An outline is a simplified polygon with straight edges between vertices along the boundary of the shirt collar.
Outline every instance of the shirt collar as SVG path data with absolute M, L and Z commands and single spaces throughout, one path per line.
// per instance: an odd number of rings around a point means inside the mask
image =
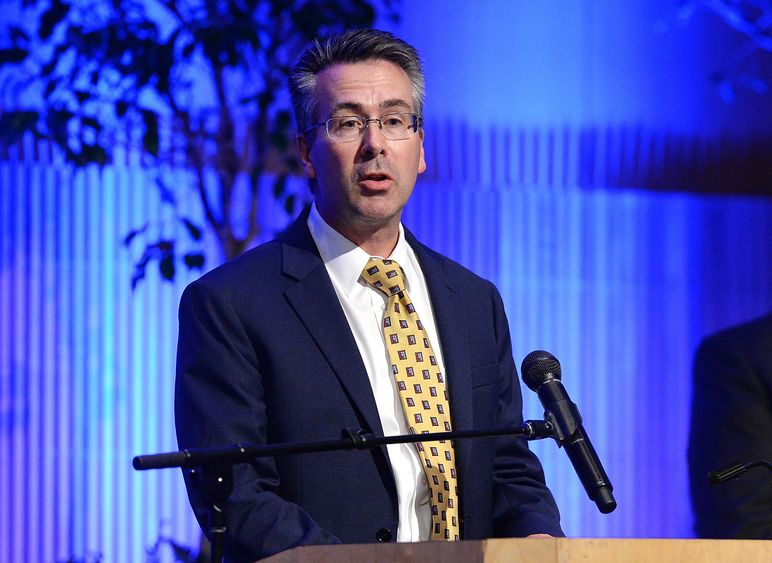
M 321 217 L 314 202 L 311 208 L 307 223 L 311 234 L 328 271 L 334 282 L 345 291 L 347 295 L 358 285 L 362 271 L 370 257 L 365 251 L 336 231 Z M 410 292 L 410 282 L 412 271 L 412 265 L 409 256 L 409 247 L 405 239 L 403 225 L 399 223 L 399 238 L 396 246 L 388 258 L 396 261 L 405 271 L 407 291 Z

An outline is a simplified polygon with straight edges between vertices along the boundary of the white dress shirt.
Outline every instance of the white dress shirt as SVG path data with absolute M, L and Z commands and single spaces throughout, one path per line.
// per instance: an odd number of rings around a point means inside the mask
M 330 227 L 319 214 L 314 203 L 307 222 L 312 236 L 323 260 L 362 357 L 373 392 L 384 435 L 408 434 L 403 408 L 390 369 L 390 362 L 382 330 L 382 320 L 388 298 L 380 291 L 371 287 L 360 278 L 370 255 Z M 422 464 L 414 444 L 394 444 L 387 447 L 398 496 L 399 523 L 396 541 L 403 542 L 429 541 L 431 526 L 429 492 Z M 443 358 L 425 280 L 416 256 L 404 238 L 404 229 L 400 223 L 398 243 L 389 258 L 395 260 L 405 271 L 407 291 L 428 334 L 441 371 L 445 375 Z

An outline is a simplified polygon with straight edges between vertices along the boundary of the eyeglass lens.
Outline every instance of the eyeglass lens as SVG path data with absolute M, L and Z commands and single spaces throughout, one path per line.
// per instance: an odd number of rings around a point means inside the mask
M 407 139 L 417 129 L 416 125 L 417 117 L 411 113 L 393 113 L 384 115 L 377 119 L 368 119 L 361 116 L 339 116 L 328 119 L 326 123 L 327 132 L 330 137 L 339 141 L 349 141 L 359 139 L 363 134 L 364 130 L 369 123 L 377 123 L 386 139 L 391 140 Z

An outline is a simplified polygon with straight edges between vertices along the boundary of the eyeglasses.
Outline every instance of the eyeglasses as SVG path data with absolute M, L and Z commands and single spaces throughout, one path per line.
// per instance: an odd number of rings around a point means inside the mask
M 406 140 L 416 133 L 421 124 L 421 118 L 413 113 L 390 113 L 383 115 L 379 118 L 369 118 L 362 116 L 336 116 L 314 125 L 303 131 L 304 135 L 317 128 L 324 126 L 328 137 L 335 142 L 342 143 L 356 141 L 362 138 L 365 130 L 370 123 L 377 123 L 384 137 L 388 140 Z

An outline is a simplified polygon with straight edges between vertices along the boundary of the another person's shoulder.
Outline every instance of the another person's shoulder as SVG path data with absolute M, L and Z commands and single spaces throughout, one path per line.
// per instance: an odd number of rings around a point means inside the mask
M 730 327 L 705 337 L 700 344 L 700 351 L 715 349 L 757 350 L 772 355 L 772 313 L 764 316 Z
M 757 381 L 765 381 L 768 386 L 772 386 L 772 314 L 727 328 L 704 338 L 697 349 L 694 364 L 694 378 L 702 382 L 713 379 L 725 382 L 737 380 L 739 373 L 753 374 Z

